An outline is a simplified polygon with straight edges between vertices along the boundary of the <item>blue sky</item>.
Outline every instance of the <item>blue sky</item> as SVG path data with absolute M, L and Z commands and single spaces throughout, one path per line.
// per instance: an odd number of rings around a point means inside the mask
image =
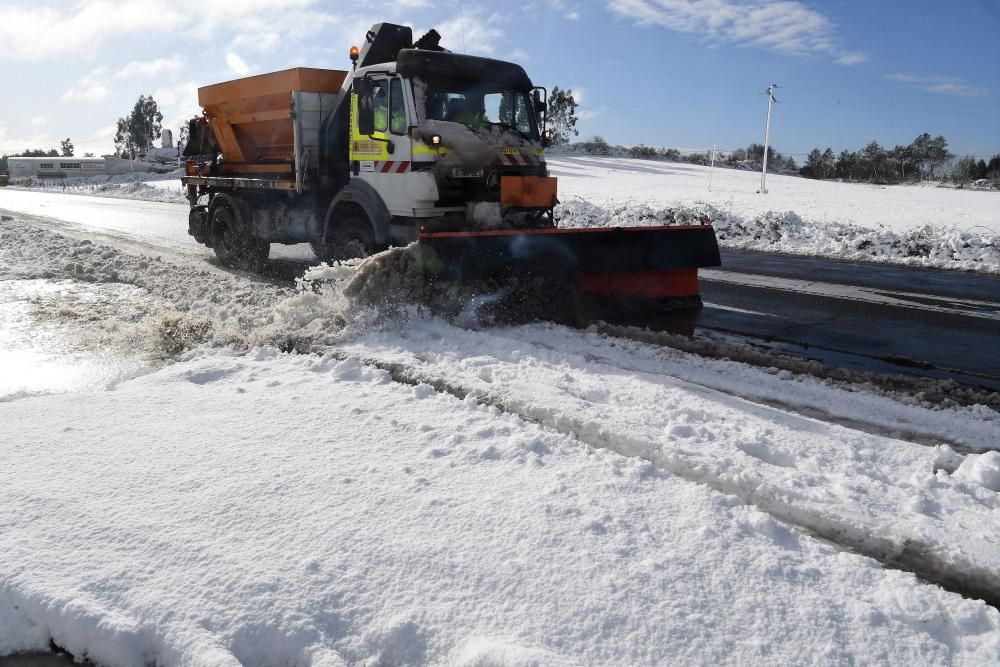
M 60 138 L 72 137 L 80 152 L 109 152 L 116 118 L 126 113 L 140 93 L 153 93 L 174 129 L 197 111 L 197 86 L 292 66 L 346 68 L 348 50 L 376 20 L 412 24 L 418 32 L 436 26 L 450 49 L 521 62 L 538 85 L 572 88 L 580 97 L 581 138 L 600 134 L 613 143 L 727 149 L 762 140 L 766 98 L 759 94 L 772 81 L 779 84 L 772 143 L 782 152 L 803 153 L 815 146 L 855 149 L 875 138 L 887 146 L 909 142 L 922 131 L 946 135 L 954 153 L 984 155 L 1000 152 L 1000 0 L 910 1 L 696 0 L 509 0 L 505 3 L 470 0 L 396 0 L 392 2 L 309 0 L 119 0 L 0 2 L 0 152 L 57 144 Z

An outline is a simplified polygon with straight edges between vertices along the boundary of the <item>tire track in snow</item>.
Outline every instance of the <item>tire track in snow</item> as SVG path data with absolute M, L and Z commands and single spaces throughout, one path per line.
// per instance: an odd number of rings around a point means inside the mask
M 827 422 L 869 434 L 903 440 L 927 447 L 935 447 L 945 443 L 960 454 L 973 454 L 986 450 L 962 443 L 952 434 L 940 432 L 931 433 L 913 428 L 902 428 L 897 425 L 888 425 L 847 414 L 847 410 L 836 411 L 804 400 L 794 401 L 784 397 L 767 396 L 763 388 L 749 393 L 737 391 L 721 382 L 712 382 L 706 378 L 699 379 L 669 371 L 627 362 L 591 350 L 587 356 L 589 360 L 628 371 L 674 379 L 715 392 L 722 393 L 752 404 Z M 596 331 L 614 338 L 619 338 L 636 343 L 686 352 L 682 347 L 675 347 L 668 342 L 662 344 L 650 343 L 641 336 L 632 336 L 608 332 L 619 328 L 598 326 Z M 526 341 L 539 346 L 546 346 L 544 342 L 530 336 L 514 339 L 494 331 L 493 335 L 519 342 Z M 713 355 L 711 358 L 747 363 L 731 356 Z M 1000 449 L 1000 442 L 993 448 Z M 699 356 L 707 356 L 692 351 Z
M 786 490 L 764 483 L 751 490 L 733 476 L 722 474 L 693 457 L 686 457 L 678 452 L 662 452 L 655 443 L 602 428 L 596 430 L 586 421 L 498 393 L 488 392 L 408 364 L 334 349 L 328 353 L 339 360 L 355 359 L 366 365 L 386 371 L 395 382 L 413 386 L 424 384 L 460 399 L 471 398 L 482 404 L 572 437 L 594 448 L 611 450 L 625 456 L 643 459 L 665 472 L 690 482 L 703 484 L 718 492 L 737 497 L 782 522 L 847 551 L 872 558 L 888 568 L 907 572 L 951 592 L 978 599 L 1000 610 L 1000 573 L 968 562 L 959 568 L 939 553 L 936 545 L 915 539 L 895 539 L 871 534 L 867 529 L 833 516 L 822 517 L 785 501 Z

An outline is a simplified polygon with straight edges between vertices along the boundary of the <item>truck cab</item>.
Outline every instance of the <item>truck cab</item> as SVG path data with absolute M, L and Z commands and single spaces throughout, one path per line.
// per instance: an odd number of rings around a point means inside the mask
M 447 53 L 402 50 L 394 64 L 370 67 L 357 73 L 352 94 L 349 155 L 351 176 L 371 183 L 387 202 L 393 215 L 423 219 L 430 219 L 464 212 L 470 203 L 500 203 L 502 178 L 508 176 L 547 177 L 541 135 L 532 84 L 520 66 L 499 61 Z
M 535 88 L 520 65 L 495 60 L 425 49 L 401 49 L 393 61 L 357 68 L 353 73 L 348 112 L 325 128 L 326 173 L 347 175 L 345 181 L 332 183 L 339 196 L 358 189 L 384 204 L 389 217 L 388 242 L 401 245 L 417 239 L 417 230 L 467 229 L 550 226 L 556 193 L 555 179 L 549 179 L 544 157 L 543 122 L 538 113 L 544 108 L 544 89 Z M 338 138 L 347 135 L 346 147 Z M 346 126 L 337 131 L 338 120 Z

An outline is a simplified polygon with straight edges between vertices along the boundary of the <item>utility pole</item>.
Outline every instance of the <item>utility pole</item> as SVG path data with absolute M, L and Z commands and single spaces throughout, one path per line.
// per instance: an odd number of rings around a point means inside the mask
M 764 149 L 762 163 L 762 173 L 761 186 L 757 193 L 763 194 L 767 194 L 766 183 L 767 164 L 768 158 L 769 135 L 772 109 L 772 105 L 777 102 L 772 91 L 780 86 L 772 83 L 763 94 L 768 95 L 768 106 L 764 144 Z
M 717 144 L 713 144 L 713 150 L 712 148 L 710 167 L 709 179 L 708 190 L 711 191 L 712 179 L 713 172 L 714 170 L 714 166 L 716 151 Z

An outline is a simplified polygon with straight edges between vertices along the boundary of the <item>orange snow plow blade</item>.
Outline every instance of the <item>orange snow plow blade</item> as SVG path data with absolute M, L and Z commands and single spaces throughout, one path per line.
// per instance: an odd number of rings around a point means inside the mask
M 697 276 L 697 268 L 719 266 L 721 261 L 714 229 L 709 225 L 659 227 L 504 230 L 465 232 L 426 232 L 419 235 L 424 274 L 428 280 L 468 284 L 484 280 L 500 286 L 526 284 L 526 278 L 540 278 L 556 292 L 547 295 L 554 307 L 564 300 L 578 298 L 585 304 L 585 319 L 640 319 L 670 310 L 699 308 L 701 304 Z

